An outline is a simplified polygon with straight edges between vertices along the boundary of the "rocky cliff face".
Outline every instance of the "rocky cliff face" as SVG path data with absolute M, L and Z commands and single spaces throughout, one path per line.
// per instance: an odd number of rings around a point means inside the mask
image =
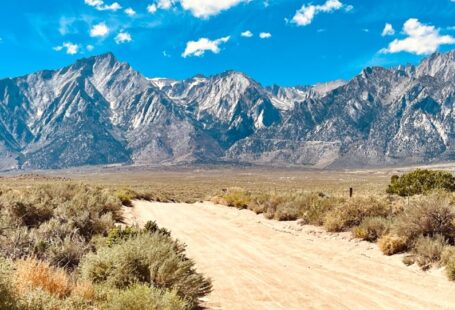
M 0 80 L 0 169 L 31 168 L 59 168 L 86 165 L 121 163 L 130 164 L 152 164 L 243 162 L 263 164 L 348 167 L 375 166 L 443 161 L 455 159 L 455 51 L 443 54 L 434 54 L 417 66 L 401 66 L 389 69 L 377 67 L 365 69 L 350 81 L 339 81 L 311 86 L 286 87 L 274 86 L 265 88 L 246 75 L 232 71 L 209 77 L 196 76 L 187 80 L 179 81 L 162 78 L 145 78 L 127 64 L 119 62 L 111 53 L 81 60 L 61 70 L 39 72 L 22 77 Z

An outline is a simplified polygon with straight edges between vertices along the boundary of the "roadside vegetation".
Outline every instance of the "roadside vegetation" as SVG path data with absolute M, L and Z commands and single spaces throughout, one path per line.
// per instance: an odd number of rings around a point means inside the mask
M 211 291 L 211 281 L 198 272 L 193 262 L 185 256 L 185 247 L 173 239 L 168 231 L 150 222 L 142 229 L 122 225 L 122 202 L 127 206 L 132 199 L 152 199 L 135 192 L 128 192 L 66 181 L 52 181 L 47 183 L 26 186 L 0 185 L 0 309 L 22 309 L 26 310 L 55 309 L 192 309 L 197 307 L 200 299 Z
M 403 263 L 416 264 L 426 271 L 433 266 L 444 267 L 450 280 L 455 280 L 455 193 L 455 179 L 450 173 L 443 171 L 417 170 L 401 176 L 393 176 L 386 192 L 381 195 L 359 195 L 352 197 L 300 191 L 289 193 L 256 193 L 237 188 L 231 188 L 213 197 L 213 202 L 241 209 L 249 209 L 268 218 L 281 221 L 298 220 L 302 223 L 323 226 L 330 232 L 352 232 L 353 237 L 376 243 L 385 255 L 404 253 Z

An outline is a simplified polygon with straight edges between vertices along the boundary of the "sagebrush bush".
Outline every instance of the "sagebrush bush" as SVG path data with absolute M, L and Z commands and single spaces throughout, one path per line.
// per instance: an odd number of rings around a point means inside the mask
M 399 253 L 404 251 L 407 250 L 407 240 L 404 238 L 399 236 L 393 235 L 388 234 L 381 237 L 378 241 L 378 245 L 381 251 L 386 255 L 391 255 Z
M 401 176 L 392 176 L 390 185 L 388 187 L 387 192 L 391 194 L 396 194 L 402 196 L 410 196 L 418 194 L 424 194 L 437 189 L 441 189 L 449 191 L 455 191 L 455 178 L 451 173 L 444 171 L 421 169 L 416 170 Z
M 62 266 L 72 270 L 78 263 L 81 257 L 91 249 L 89 243 L 92 237 L 99 234 L 104 235 L 114 226 L 115 222 L 122 220 L 121 201 L 107 190 L 86 185 L 70 183 L 48 185 L 40 185 L 17 189 L 3 189 L 0 198 L 0 226 L 5 228 L 0 235 L 0 255 L 16 259 L 31 256 L 35 256 L 40 259 L 49 261 L 56 266 Z
M 251 201 L 251 193 L 248 192 L 244 190 L 235 188 L 233 188 L 228 190 L 226 194 L 222 197 L 224 199 L 228 206 L 234 207 L 236 208 L 243 209 L 248 208 L 249 205 Z
M 377 217 L 367 217 L 363 219 L 359 226 L 354 227 L 352 231 L 354 236 L 354 237 L 362 239 L 368 241 L 373 242 L 389 232 L 391 222 L 388 218 L 381 217 L 375 216 Z
M 1 258 L 0 259 L 0 309 L 5 310 L 19 310 L 17 299 L 17 297 L 15 294 L 11 279 L 12 267 L 12 263 Z
M 183 247 L 165 235 L 143 233 L 113 245 L 99 248 L 97 252 L 86 255 L 80 265 L 80 271 L 83 278 L 92 282 L 104 284 L 114 288 L 126 288 L 136 283 L 142 283 L 152 285 L 159 288 L 174 290 L 183 298 L 193 305 L 197 304 L 198 299 L 208 294 L 211 290 L 211 283 L 200 274 L 196 272 L 193 261 L 185 258 Z
M 138 195 L 136 192 L 130 189 L 122 189 L 114 192 L 114 195 L 121 201 L 123 205 L 130 207 L 132 206 L 132 200 L 137 199 Z
M 446 269 L 446 273 L 450 281 L 455 281 L 455 255 L 453 256 L 452 256 L 447 260 Z
M 109 310 L 126 310 L 124 309 L 133 310 L 185 310 L 189 308 L 189 304 L 179 297 L 175 291 L 169 291 L 157 289 L 146 285 L 136 284 L 124 290 L 113 291 L 108 295 L 110 296 L 106 304 L 104 309 Z
M 360 224 L 365 217 L 386 217 L 390 215 L 392 211 L 391 206 L 387 203 L 385 201 L 379 200 L 373 197 L 365 198 L 361 197 L 359 198 L 354 198 L 349 200 L 344 203 L 338 205 L 327 213 L 324 222 L 324 226 L 328 231 L 335 232 L 345 231 Z
M 424 237 L 422 236 L 417 239 L 411 252 L 415 255 L 415 260 L 420 267 L 425 270 L 431 267 L 432 264 L 440 262 L 442 257 L 443 251 L 447 244 L 446 240 L 441 236 L 439 235 L 432 238 L 430 237 Z
M 455 208 L 450 197 L 446 194 L 440 193 L 436 193 L 428 196 L 422 197 L 415 203 L 406 208 L 403 213 L 398 216 L 394 221 L 391 229 L 396 235 L 404 237 L 410 242 L 410 246 L 419 236 L 432 237 L 439 235 L 443 236 L 447 240 L 453 240 L 455 236 Z
M 441 265 L 447 265 L 448 261 L 452 258 L 450 257 L 455 257 L 455 246 L 447 245 L 444 249 L 441 256 Z

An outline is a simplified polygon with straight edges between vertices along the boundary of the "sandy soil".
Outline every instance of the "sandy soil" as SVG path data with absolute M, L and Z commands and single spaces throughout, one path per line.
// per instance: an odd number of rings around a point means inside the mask
M 441 270 L 424 272 L 413 266 L 407 268 L 401 261 L 401 256 L 385 257 L 374 244 L 350 239 L 350 234 L 328 234 L 318 227 L 301 226 L 294 222 L 282 222 L 270 221 L 247 210 L 239 210 L 209 203 L 185 204 L 173 203 L 169 204 L 134 201 L 134 208 L 129 208 L 125 213 L 130 223 L 144 224 L 147 220 L 156 220 L 158 224 L 171 230 L 174 237 L 187 244 L 187 254 L 196 261 L 198 269 L 213 280 L 214 290 L 204 303 L 210 309 L 424 309 L 455 309 L 455 284 L 448 281 Z

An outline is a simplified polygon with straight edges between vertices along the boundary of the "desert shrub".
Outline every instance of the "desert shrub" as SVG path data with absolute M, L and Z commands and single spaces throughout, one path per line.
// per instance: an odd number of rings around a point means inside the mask
M 138 194 L 134 191 L 130 189 L 122 189 L 114 192 L 114 195 L 121 201 L 123 205 L 130 207 L 132 206 L 132 200 L 136 199 L 138 198 Z
M 248 206 L 248 208 L 257 214 L 261 214 L 265 212 L 267 208 L 266 204 L 270 199 L 270 195 L 266 193 L 262 193 L 264 194 L 257 194 L 252 196 Z M 218 203 L 224 204 L 223 203 L 223 201 L 218 201 Z
M 17 301 L 17 296 L 15 295 L 13 287 L 11 282 L 12 264 L 11 262 L 0 258 L 0 309 L 9 310 L 17 310 L 19 309 Z
M 136 284 L 124 290 L 118 290 L 110 293 L 108 302 L 105 304 L 104 309 L 109 310 L 122 310 L 126 309 L 131 310 L 183 310 L 188 309 L 188 304 L 178 296 L 175 291 L 167 291 L 154 288 L 149 286 Z
M 288 221 L 297 220 L 301 215 L 301 211 L 297 205 L 296 207 L 296 203 L 292 201 L 279 205 L 279 207 L 275 208 L 274 213 L 269 215 L 272 218 L 276 220 L 283 221 Z
M 441 260 L 444 249 L 447 244 L 445 240 L 442 236 L 436 236 L 432 238 L 422 236 L 417 239 L 413 248 L 412 252 L 415 256 L 415 260 L 420 267 L 425 270 L 431 267 L 431 265 L 440 261 Z
M 365 217 L 385 217 L 391 214 L 391 206 L 385 202 L 372 197 L 367 198 L 354 198 L 349 200 L 344 203 L 338 205 L 327 213 L 324 222 L 324 226 L 328 231 L 335 232 L 344 231 L 355 226 L 360 224 Z
M 405 238 L 411 243 L 419 237 L 421 236 L 432 237 L 439 235 L 443 236 L 447 241 L 452 241 L 455 236 L 455 228 L 454 224 L 455 216 L 455 209 L 449 195 L 438 193 L 431 194 L 433 195 L 423 197 L 405 209 L 403 213 L 398 216 L 394 222 L 391 229 L 394 233 Z
M 71 269 L 77 265 L 81 257 L 90 250 L 89 242 L 94 235 L 106 235 L 116 222 L 122 219 L 121 206 L 120 200 L 112 195 L 110 191 L 95 187 L 79 184 L 65 183 L 63 184 L 41 185 L 17 189 L 5 189 L 0 196 L 0 212 L 1 226 L 10 228 L 4 229 L 0 235 L 0 254 L 14 259 L 31 256 L 35 256 L 40 259 L 49 261 L 56 266 L 64 266 Z
M 392 176 L 390 184 L 387 189 L 387 192 L 391 194 L 396 194 L 402 196 L 410 196 L 418 194 L 424 194 L 437 189 L 441 189 L 449 191 L 455 191 L 455 178 L 451 173 L 444 171 L 422 169 L 418 169 L 414 171 L 400 176 Z
M 388 234 L 381 237 L 378 241 L 378 245 L 381 251 L 386 255 L 391 255 L 405 251 L 407 248 L 407 241 L 405 238 L 394 235 L 392 235 Z
M 450 281 L 455 281 L 455 256 L 451 256 L 448 260 L 446 266 L 446 273 Z
M 16 270 L 14 276 L 16 289 L 20 292 L 24 293 L 32 289 L 39 289 L 59 298 L 67 297 L 71 293 L 72 283 L 67 273 L 63 269 L 59 269 L 51 266 L 47 263 L 28 258 L 29 259 L 18 261 L 16 264 Z
M 108 233 L 106 240 L 106 242 L 108 246 L 112 246 L 126 240 L 137 236 L 140 232 L 139 228 L 133 227 L 124 227 L 126 228 L 118 227 L 113 227 Z
M 226 194 L 221 197 L 224 199 L 228 206 L 234 207 L 236 208 L 243 209 L 247 208 L 251 200 L 251 193 L 248 192 L 244 190 L 236 188 L 233 188 L 228 190 Z
M 441 265 L 446 265 L 452 256 L 454 256 L 455 258 L 455 246 L 451 246 L 449 245 L 444 248 L 444 249 L 441 256 Z
M 321 226 L 324 222 L 327 213 L 334 208 L 334 206 L 341 202 L 339 199 L 335 198 L 328 197 L 321 193 L 311 193 L 306 195 L 298 197 L 300 202 L 302 211 L 301 212 L 301 216 L 303 223 Z
M 390 226 L 390 220 L 383 217 L 367 217 L 362 220 L 359 226 L 354 227 L 352 231 L 354 236 L 354 237 L 362 239 L 368 241 L 373 242 L 387 233 L 388 233 Z
M 145 224 L 143 229 L 136 227 L 126 226 L 128 227 L 123 228 L 119 226 L 115 227 L 110 230 L 106 239 L 106 243 L 109 247 L 140 235 L 145 233 L 152 234 L 156 233 L 165 236 L 170 237 L 171 233 L 167 229 L 159 227 L 155 221 L 149 221 Z
M 80 271 L 83 278 L 96 283 L 103 283 L 114 288 L 125 288 L 136 283 L 142 283 L 151 285 L 157 288 L 175 290 L 181 298 L 187 300 L 192 304 L 196 304 L 198 299 L 211 291 L 211 282 L 195 271 L 193 261 L 188 259 L 184 255 L 184 248 L 167 236 L 156 233 L 154 234 L 141 234 L 111 246 L 106 246 L 98 249 L 97 253 L 92 253 L 85 256 L 80 265 Z

